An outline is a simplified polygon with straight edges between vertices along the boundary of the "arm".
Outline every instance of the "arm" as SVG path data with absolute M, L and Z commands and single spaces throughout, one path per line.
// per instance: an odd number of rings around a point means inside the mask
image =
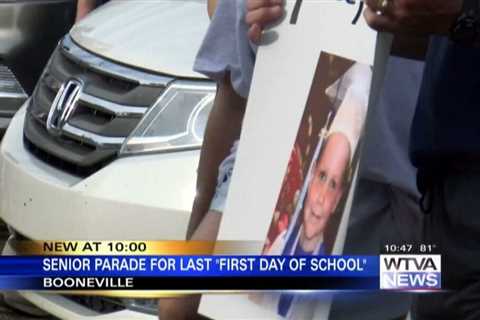
M 219 165 L 228 154 L 235 140 L 239 138 L 246 100 L 240 97 L 233 89 L 229 80 L 219 83 L 215 100 L 207 125 L 199 164 L 197 182 L 197 191 L 187 232 L 187 239 L 198 241 L 215 241 L 216 239 L 221 219 L 221 213 L 208 211 L 216 186 Z M 202 319 L 197 313 L 201 295 L 191 295 L 178 298 L 164 298 L 159 300 L 159 319 Z
M 197 313 L 201 297 L 200 293 L 178 297 L 179 298 L 163 298 L 159 300 L 159 320 L 166 319 L 188 320 L 195 319 L 201 320 L 202 319 L 207 319 Z M 221 213 L 211 211 L 206 214 L 198 227 L 194 233 L 191 240 L 196 241 L 215 241 L 216 239 L 221 219 Z
M 210 203 L 214 194 L 217 180 L 218 168 L 223 159 L 227 157 L 234 142 L 240 135 L 242 121 L 246 104 L 246 100 L 240 97 L 233 89 L 227 75 L 224 81 L 219 83 L 215 100 L 207 125 L 198 169 L 197 186 L 197 191 L 187 232 L 187 238 L 189 240 L 209 209 Z
M 207 6 L 208 14 L 210 18 L 210 20 L 215 12 L 216 7 L 217 5 L 217 1 L 219 0 L 208 0 Z
M 247 0 L 247 13 L 245 19 L 246 22 L 249 27 L 248 35 L 251 41 L 257 44 L 260 42 L 263 30 L 267 25 L 273 23 L 281 18 L 284 13 L 284 7 L 283 0 Z
M 248 11 L 246 17 L 246 22 L 249 26 L 249 32 L 248 34 L 251 41 L 258 44 L 261 38 L 262 32 L 266 25 L 273 23 L 282 17 L 284 9 L 283 10 L 282 1 L 270 0 L 247 0 L 247 7 Z M 398 56 L 410 59 L 423 60 L 428 46 L 428 36 L 416 35 L 397 34 L 395 36 L 392 48 L 392 55 Z M 371 0 L 375 2 L 379 0 Z M 366 16 L 370 16 L 366 12 Z
M 90 12 L 95 9 L 96 1 L 97 0 L 78 0 L 77 3 L 77 10 L 76 17 L 75 21 L 77 22 L 87 15 Z
M 365 0 L 367 7 L 364 13 L 365 18 L 368 24 L 374 29 L 380 31 L 413 35 L 448 35 L 452 26 L 461 12 L 462 8 L 463 0 L 444 0 L 440 1 L 436 0 L 385 0 L 381 1 L 377 0 Z

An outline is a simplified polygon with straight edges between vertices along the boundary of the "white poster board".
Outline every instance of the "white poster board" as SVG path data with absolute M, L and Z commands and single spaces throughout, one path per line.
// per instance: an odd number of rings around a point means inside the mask
M 347 81 L 366 83 L 347 76 L 352 69 L 360 69 L 367 72 L 368 86 L 358 89 L 366 95 L 363 111 L 354 115 L 358 119 L 366 116 L 367 106 L 371 109 L 383 77 L 384 67 L 390 44 L 368 27 L 361 15 L 355 25 L 352 21 L 358 14 L 360 2 L 337 0 L 324 1 L 316 0 L 290 1 L 286 2 L 286 16 L 282 23 L 263 36 L 266 43 L 259 50 L 239 147 L 228 198 L 219 233 L 218 240 L 237 240 L 264 243 L 271 229 L 273 215 L 278 211 L 279 199 L 287 180 L 296 146 L 300 145 L 304 155 L 308 154 L 310 160 L 302 162 L 303 173 L 302 184 L 307 187 L 308 174 L 316 171 L 317 156 L 331 134 L 325 134 L 321 137 L 322 130 L 328 131 L 333 127 L 343 127 L 335 120 L 348 93 L 341 89 Z M 214 319 L 248 319 L 281 318 L 275 310 L 253 302 L 251 296 L 239 294 L 233 295 L 204 295 L 198 312 Z M 334 237 L 327 250 L 322 243 L 321 254 L 341 254 L 345 237 L 354 188 L 350 188 L 343 193 Z M 290 210 L 290 221 L 285 233 L 294 233 L 294 224 L 302 225 L 298 204 L 309 196 L 309 189 L 302 187 L 295 194 L 295 208 Z M 324 319 L 328 317 L 330 300 L 327 296 L 307 313 L 294 317 Z M 307 109 L 323 103 L 336 105 L 333 116 L 324 112 L 318 116 L 322 123 L 314 129 L 317 118 L 307 114 Z M 358 158 L 359 133 L 345 133 L 350 143 L 350 165 Z M 284 243 L 280 251 L 273 252 L 274 243 L 252 248 L 251 254 L 281 254 L 289 246 Z M 356 165 L 351 165 L 349 184 L 355 185 Z M 294 8 L 301 4 L 295 24 L 290 23 Z M 313 144 L 303 142 L 305 136 L 317 138 Z M 372 87 L 370 82 L 374 63 Z M 319 91 L 321 96 L 315 95 Z

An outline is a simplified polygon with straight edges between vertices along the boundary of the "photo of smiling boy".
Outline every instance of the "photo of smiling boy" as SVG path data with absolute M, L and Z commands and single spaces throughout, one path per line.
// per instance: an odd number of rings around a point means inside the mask
M 303 213 L 303 223 L 296 239 L 297 245 L 291 248 L 285 248 L 284 254 L 292 253 L 296 255 L 325 254 L 325 248 L 323 244 L 323 233 L 331 216 L 336 210 L 339 203 L 343 196 L 344 188 L 344 175 L 348 171 L 350 151 L 349 141 L 340 133 L 335 133 L 330 136 L 327 141 L 322 156 L 319 160 L 315 172 L 308 189 L 307 196 Z
M 352 178 L 358 164 L 358 148 L 362 135 L 367 113 L 372 71 L 370 66 L 352 61 L 338 56 L 322 52 L 320 56 L 308 98 L 279 195 L 263 251 L 265 255 L 299 256 L 320 255 L 330 255 L 337 239 L 342 237 L 338 231 L 343 215 L 347 197 L 353 187 Z M 316 300 L 290 293 L 268 294 L 251 295 L 251 300 L 287 319 L 300 319 L 312 317 Z
M 336 237 L 330 237 L 328 244 L 325 240 L 325 233 L 328 227 L 335 229 L 335 224 L 329 223 L 331 218 L 343 207 L 345 196 L 348 192 L 355 163 L 354 158 L 361 135 L 366 116 L 371 77 L 371 67 L 349 61 L 323 52 L 319 64 L 323 61 L 323 66 L 329 66 L 329 71 L 322 68 L 324 76 L 331 77 L 337 73 L 335 82 L 323 81 L 324 85 L 330 83 L 328 87 L 321 90 L 327 98 L 322 101 L 310 98 L 305 113 L 312 113 L 307 117 L 303 117 L 310 122 L 316 122 L 312 119 L 313 111 L 309 108 L 318 108 L 321 114 L 328 114 L 317 136 L 316 147 L 306 172 L 294 210 L 289 216 L 289 225 L 276 235 L 275 239 L 265 247 L 264 254 L 273 255 L 320 255 L 329 254 Z M 312 132 L 305 136 L 299 133 L 294 150 L 298 150 L 299 145 L 307 145 L 304 155 L 311 153 L 309 144 L 298 140 L 313 139 L 315 136 L 311 125 L 302 124 L 300 130 L 307 125 Z M 342 60 L 348 67 L 346 71 L 339 67 L 335 60 Z M 288 170 L 284 180 L 284 186 L 288 181 L 292 170 Z M 303 167 L 307 166 L 308 157 L 304 156 Z M 330 230 L 333 235 L 336 230 Z M 314 82 L 312 89 L 316 86 Z M 279 199 L 278 203 L 283 202 Z

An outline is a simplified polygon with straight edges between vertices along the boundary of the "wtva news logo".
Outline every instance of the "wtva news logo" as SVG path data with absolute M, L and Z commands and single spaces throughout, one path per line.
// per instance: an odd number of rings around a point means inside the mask
M 380 255 L 380 289 L 391 290 L 434 290 L 441 289 L 441 255 Z

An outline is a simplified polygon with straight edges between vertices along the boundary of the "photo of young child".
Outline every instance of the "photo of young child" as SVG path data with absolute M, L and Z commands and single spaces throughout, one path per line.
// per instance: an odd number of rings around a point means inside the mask
M 368 107 L 372 70 L 369 66 L 323 52 L 320 56 L 302 119 L 279 195 L 263 251 L 264 255 L 330 255 L 335 243 L 347 196 L 352 187 L 352 178 L 358 163 L 358 148 L 362 135 Z M 278 294 L 253 297 L 256 302 L 271 306 L 280 316 L 297 319 L 300 314 L 305 315 L 307 303 L 299 303 L 297 297 L 291 294 Z
M 333 245 L 331 236 L 327 241 L 325 234 L 330 224 L 330 219 L 343 207 L 345 196 L 348 192 L 356 162 L 356 154 L 366 116 L 371 78 L 371 67 L 322 52 L 317 68 L 317 73 L 314 79 L 303 117 L 284 180 L 264 250 L 264 254 L 275 255 L 290 255 L 329 254 Z

